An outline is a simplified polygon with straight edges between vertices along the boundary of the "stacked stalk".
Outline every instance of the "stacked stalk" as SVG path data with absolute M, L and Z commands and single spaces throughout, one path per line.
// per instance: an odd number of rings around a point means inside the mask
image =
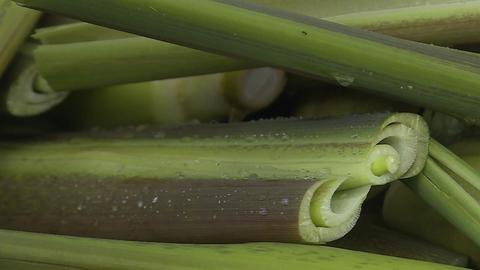
M 109 132 L 51 138 L 2 140 L 0 167 L 3 173 L 0 180 L 2 227 L 42 232 L 136 240 L 207 243 L 220 242 L 269 241 L 323 243 L 343 237 L 355 224 L 362 204 L 371 185 L 379 185 L 418 174 L 423 167 L 427 152 L 428 132 L 422 118 L 411 114 L 379 114 L 317 121 L 279 120 L 232 124 L 210 124 L 168 128 L 161 130 L 125 131 L 113 135 Z
M 403 184 L 395 183 L 390 189 L 386 196 L 383 211 L 384 221 L 391 227 L 408 233 L 412 235 L 436 244 L 443 246 L 459 253 L 468 255 L 471 261 L 476 267 L 480 267 L 480 259 L 478 255 L 480 252 L 480 247 L 461 232 L 434 209 L 423 201 Z
M 430 140 L 429 155 L 422 173 L 410 180 L 404 182 L 427 203 L 436 210 L 446 219 L 454 225 L 476 244 L 480 246 L 480 173 L 473 168 L 460 158 L 443 146 L 434 140 Z
M 360 30 L 325 21 L 268 8 L 230 1 L 145 1 L 136 2 L 134 8 L 130 2 L 106 1 L 99 2 L 88 0 L 65 3 L 54 0 L 19 0 L 22 5 L 61 13 L 84 20 L 157 39 L 223 54 L 235 56 L 282 68 L 305 75 L 328 81 L 336 81 L 343 85 L 350 86 L 451 114 L 475 124 L 480 118 L 478 102 L 480 97 L 478 68 L 480 59 L 477 55 L 389 37 Z M 215 21 L 210 19 L 211 14 L 219 14 Z M 356 43 L 353 47 L 348 44 Z
M 1 0 L 0 3 L 0 79 L 11 61 L 15 56 L 17 51 L 31 32 L 40 17 L 40 13 L 34 10 L 23 8 L 16 5 L 13 1 L 7 0 Z
M 465 269 L 451 266 L 415 261 L 392 257 L 344 250 L 334 248 L 272 243 L 258 243 L 235 245 L 192 245 L 128 242 L 124 241 L 112 241 L 95 239 L 57 236 L 9 231 L 0 231 L 0 266 L 16 267 L 23 270 L 28 267 L 53 269 L 58 270 L 82 269 L 89 270 L 112 269 L 124 270 L 137 269 L 213 269 L 248 269 L 259 268 L 268 270 L 281 268 L 296 269 L 313 269 L 317 270 L 330 269 L 349 269 L 359 267 L 367 267 L 372 270 L 393 268 L 400 269 L 444 269 Z

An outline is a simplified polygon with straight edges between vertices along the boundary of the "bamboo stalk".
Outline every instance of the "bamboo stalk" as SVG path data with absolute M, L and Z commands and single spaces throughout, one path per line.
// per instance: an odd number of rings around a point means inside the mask
M 34 10 L 18 7 L 13 1 L 7 0 L 1 0 L 0 3 L 0 78 L 2 77 L 6 69 L 21 45 L 32 31 L 36 23 L 40 17 L 40 13 Z
M 434 209 L 423 201 L 403 184 L 395 183 L 386 194 L 383 211 L 384 221 L 391 227 L 428 241 L 445 247 L 460 253 L 468 255 L 471 261 L 476 267 L 480 267 L 480 259 L 478 256 L 480 249 L 478 245 L 468 238 Z
M 231 243 L 260 242 L 325 243 L 342 237 L 352 229 L 359 215 L 360 208 L 369 190 L 369 186 L 345 191 L 336 191 L 346 178 L 326 179 L 317 182 L 305 180 L 270 181 L 254 180 L 242 181 L 220 180 L 178 180 L 130 178 L 118 180 L 113 176 L 109 178 L 92 176 L 88 177 L 54 174 L 50 178 L 34 177 L 10 181 L 1 179 L 2 195 L 0 211 L 3 218 L 0 222 L 0 228 L 47 233 L 126 240 L 184 243 Z
M 431 206 L 475 243 L 480 246 L 480 173 L 466 163 L 447 149 L 432 139 L 430 144 L 429 155 L 424 170 L 418 176 L 410 180 L 404 182 Z
M 348 269 L 358 267 L 367 267 L 371 269 L 384 269 L 394 267 L 398 269 L 443 269 L 463 269 L 450 266 L 351 251 L 321 246 L 293 245 L 273 243 L 259 243 L 235 245 L 194 245 L 160 244 L 104 240 L 46 235 L 9 231 L 0 231 L 0 258 L 21 262 L 26 261 L 37 264 L 50 264 L 89 270 L 112 269 L 122 270 L 137 269 L 212 269 L 248 269 L 259 268 L 268 270 L 281 268 L 296 269 Z
M 217 1 L 137 1 L 134 9 L 130 2 L 106 1 L 102 2 L 87 0 L 64 3 L 57 0 L 18 0 L 23 5 L 53 11 L 96 23 L 170 42 L 244 58 L 287 69 L 291 71 L 329 81 L 337 81 L 342 85 L 367 90 L 373 93 L 381 93 L 389 97 L 448 113 L 467 120 L 472 123 L 476 123 L 480 117 L 479 95 L 478 55 L 402 40 L 358 30 L 332 23 L 263 7 L 254 6 L 231 0 Z M 211 14 L 217 14 L 213 20 Z
M 194 121 L 206 122 L 227 120 L 234 115 L 238 121 L 250 113 L 267 107 L 282 93 L 286 78 L 284 72 L 269 68 L 260 68 L 236 72 L 216 74 L 159 81 L 117 86 L 75 93 L 54 112 L 60 122 L 71 128 L 77 129 L 97 127 L 112 127 L 147 124 L 173 124 L 186 123 Z
M 122 177 L 197 179 L 218 179 L 245 180 L 256 178 L 263 180 L 288 179 L 322 179 L 328 175 L 345 175 L 353 178 L 343 184 L 343 188 L 385 184 L 391 181 L 416 175 L 423 169 L 427 153 L 428 133 L 426 125 L 419 116 L 411 114 L 373 114 L 341 118 L 324 119 L 320 121 L 284 120 L 268 120 L 256 122 L 229 124 L 197 124 L 161 129 L 146 130 L 142 132 L 126 131 L 120 134 L 102 133 L 79 135 L 79 139 L 44 139 L 39 141 L 3 140 L 0 152 L 0 170 L 6 175 L 26 177 L 36 177 L 57 172 L 63 175 L 86 175 L 91 174 L 101 177 L 117 176 Z M 129 141 L 128 137 L 139 137 Z M 65 154 L 70 156 L 66 161 Z

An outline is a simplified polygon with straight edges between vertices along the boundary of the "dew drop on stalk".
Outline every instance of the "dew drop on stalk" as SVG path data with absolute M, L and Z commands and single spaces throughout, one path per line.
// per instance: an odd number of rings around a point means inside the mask
M 152 201 L 152 203 L 157 203 L 158 201 L 158 196 L 155 196 Z
M 138 207 L 141 208 L 143 207 L 143 201 L 138 201 L 137 204 Z
M 340 85 L 344 87 L 348 87 L 348 86 L 352 85 L 355 79 L 354 77 L 342 74 L 336 73 L 334 75 L 335 80 L 340 84 L 338 85 Z
M 260 208 L 258 213 L 263 216 L 269 215 L 268 214 L 268 210 L 265 208 Z

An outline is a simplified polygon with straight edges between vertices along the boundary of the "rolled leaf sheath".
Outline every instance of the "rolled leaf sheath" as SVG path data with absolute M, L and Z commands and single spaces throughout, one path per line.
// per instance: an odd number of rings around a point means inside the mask
M 374 33 L 354 29 L 337 24 L 267 8 L 245 4 L 235 0 L 211 1 L 178 0 L 164 1 L 145 0 L 141 1 L 95 1 L 89 0 L 64 2 L 57 0 L 18 0 L 22 5 L 61 13 L 87 21 L 157 39 L 210 51 L 248 59 L 328 81 L 337 81 L 341 84 L 441 111 L 477 123 L 480 118 L 480 96 L 479 57 L 473 54 L 397 39 Z
M 282 269 L 326 270 L 335 269 L 351 269 L 357 267 L 367 267 L 373 270 L 380 270 L 392 268 L 403 270 L 415 268 L 419 270 L 436 269 L 465 269 L 456 267 L 352 251 L 320 246 L 297 245 L 273 243 L 258 243 L 234 245 L 190 245 L 155 243 L 147 243 L 58 236 L 10 231 L 1 230 L 0 235 L 0 264 L 5 259 L 11 264 L 17 262 L 21 264 L 26 262 L 41 266 L 45 264 L 77 269 L 94 270 L 112 269 L 123 270 L 132 270 L 143 269 L 147 270 L 166 269 L 203 269 L 207 270 L 226 269 L 250 269 L 259 268 L 267 270 Z
M 19 48 L 31 32 L 41 15 L 39 12 L 17 6 L 13 1 L 7 0 L 0 0 L 0 79 Z
M 295 179 L 323 179 L 329 175 L 352 177 L 342 184 L 342 188 L 384 184 L 397 179 L 414 176 L 420 172 L 426 159 L 428 140 L 428 129 L 420 116 L 406 113 L 395 114 L 376 114 L 318 120 L 301 120 L 291 119 L 229 124 L 196 124 L 176 127 L 119 133 L 99 132 L 95 134 L 73 135 L 57 138 L 1 140 L 0 146 L 0 168 L 4 176 L 25 178 L 57 175 L 96 175 L 100 177 L 135 177 L 173 179 L 218 179 L 245 180 L 255 178 L 262 180 Z
M 46 178 L 31 178 L 14 181 L 1 180 L 0 227 L 7 229 L 91 237 L 130 240 L 185 243 L 221 243 L 266 242 L 323 243 L 343 237 L 354 225 L 359 215 L 361 205 L 367 194 L 370 187 L 363 187 L 334 194 L 345 179 L 334 179 L 315 182 L 304 180 L 272 181 L 250 180 L 244 181 L 212 180 L 117 179 L 113 178 L 77 177 L 71 175 Z M 314 208 L 316 204 L 320 204 L 321 210 Z M 346 199 L 349 204 L 341 205 Z M 332 205 L 337 208 L 328 210 Z

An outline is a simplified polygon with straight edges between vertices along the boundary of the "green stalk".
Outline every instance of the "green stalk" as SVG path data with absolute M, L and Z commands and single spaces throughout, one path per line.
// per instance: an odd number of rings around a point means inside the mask
M 451 1 L 447 0 L 431 2 L 419 1 L 412 3 L 405 2 L 401 4 L 390 1 L 383 3 L 363 1 L 359 7 L 352 9 L 358 3 L 350 1 L 343 1 L 332 6 L 327 1 L 304 1 L 300 2 L 249 0 L 247 2 L 262 4 L 321 19 L 353 27 L 381 33 L 405 39 L 434 44 L 448 46 L 456 44 L 468 44 L 480 42 L 480 38 L 475 29 L 480 26 L 480 1 Z M 45 44 L 60 43 L 69 43 L 110 38 L 130 37 L 133 35 L 85 23 L 79 23 L 63 26 L 59 26 L 49 29 L 40 29 L 34 36 Z
M 393 101 L 380 97 L 352 91 L 338 86 L 320 83 L 316 85 L 316 89 L 307 91 L 301 91 L 299 95 L 301 100 L 296 105 L 294 115 L 301 117 L 313 118 L 317 118 L 341 116 L 345 116 L 355 114 L 373 113 L 394 112 L 418 112 L 421 110 L 400 102 Z
M 344 237 L 338 240 L 328 243 L 329 246 L 385 255 L 432 262 L 452 265 L 464 267 L 468 266 L 468 257 L 462 253 L 458 253 L 442 247 L 397 231 L 386 228 L 381 222 L 381 216 L 379 221 L 370 220 L 372 213 L 366 213 L 364 211 L 356 226 Z
M 467 164 L 460 158 L 438 143 L 434 140 L 431 140 L 428 158 L 424 170 L 417 177 L 404 182 L 415 192 L 446 219 L 454 225 L 475 243 L 480 246 L 480 173 Z
M 54 97 L 55 101 L 65 98 L 67 94 L 65 91 L 53 91 L 52 87 L 58 90 L 86 89 L 126 83 L 156 80 L 166 78 L 189 76 L 234 70 L 238 70 L 256 66 L 247 61 L 241 61 L 170 44 L 143 38 L 129 38 L 125 39 L 57 45 L 40 46 L 34 51 L 35 60 L 31 59 L 31 54 L 25 57 L 30 58 L 22 61 L 30 63 L 12 76 L 12 80 L 21 82 L 21 84 L 5 84 L 9 88 L 5 89 L 6 103 L 12 105 L 7 108 L 7 112 L 16 116 L 29 116 L 41 114 L 60 102 L 37 102 L 30 97 L 33 96 L 48 100 Z M 38 72 L 49 77 L 48 81 L 38 76 Z
M 146 0 L 133 2 L 112 0 L 99 2 L 91 0 L 76 1 L 67 3 L 57 0 L 18 0 L 22 5 L 61 13 L 84 20 L 157 39 L 248 59 L 329 81 L 337 81 L 342 85 L 388 96 L 397 99 L 451 114 L 474 123 L 480 119 L 480 91 L 479 59 L 477 55 L 398 39 L 351 28 L 304 16 L 291 14 L 268 8 L 248 5 L 234 0 L 214 1 L 175 0 L 162 1 Z
M 235 245 L 190 245 L 145 243 L 56 236 L 9 231 L 0 231 L 0 258 L 20 263 L 27 262 L 35 264 L 48 264 L 88 270 L 113 269 L 119 270 L 142 269 L 148 270 L 153 269 L 249 269 L 260 268 L 265 270 L 282 268 L 293 269 L 313 269 L 317 270 L 330 269 L 351 269 L 357 267 L 367 267 L 371 269 L 386 269 L 394 267 L 398 269 L 449 269 L 463 269 L 450 266 L 351 251 L 333 248 L 302 245 L 293 245 L 273 243 L 259 243 Z
M 281 93 L 286 80 L 284 72 L 269 68 L 261 68 L 251 70 L 158 81 L 116 86 L 75 93 L 54 112 L 59 117 L 61 122 L 72 128 L 109 127 L 148 124 L 175 124 L 196 121 L 204 122 L 217 121 L 224 121 L 228 119 L 242 119 L 245 115 L 264 108 L 271 104 Z
M 404 185 L 399 183 L 395 183 L 386 194 L 383 212 L 385 222 L 391 227 L 436 244 L 443 246 L 459 253 L 468 255 L 471 261 L 476 267 L 480 267 L 480 247 L 468 238 L 434 209 L 428 205 Z
M 31 32 L 40 17 L 40 13 L 36 11 L 19 7 L 12 1 L 8 0 L 0 0 L 0 78 L 2 77 L 4 72 L 15 55 L 18 49 Z
M 462 140 L 449 147 L 453 152 L 461 157 L 467 163 L 478 171 L 480 171 L 480 140 L 477 138 L 469 138 Z
M 79 23 L 72 23 L 36 29 L 35 34 L 31 37 L 46 45 L 49 44 L 62 44 L 82 42 L 129 38 L 139 37 L 125 32 L 119 31 L 104 27 L 81 22 Z
M 251 180 L 250 181 L 178 179 L 171 180 L 159 178 L 125 178 L 72 175 L 53 174 L 49 177 L 31 177 L 10 181 L 4 178 L 0 182 L 1 192 L 0 227 L 4 229 L 126 240 L 184 243 L 232 243 L 255 242 L 283 242 L 320 244 L 341 238 L 352 229 L 359 216 L 361 206 L 369 190 L 369 186 L 338 192 L 339 187 L 347 178 L 334 178 L 317 181 L 301 180 L 279 180 L 273 181 Z
M 385 184 L 396 179 L 412 177 L 423 169 L 427 153 L 428 131 L 424 121 L 418 115 L 402 114 L 376 114 L 308 121 L 296 120 L 268 120 L 256 122 L 229 124 L 197 124 L 161 129 L 147 130 L 139 135 L 125 130 L 125 134 L 87 134 L 76 139 L 29 141 L 3 140 L 0 152 L 0 168 L 4 176 L 38 177 L 45 174 L 80 175 L 92 174 L 101 177 L 117 176 L 122 177 L 201 179 L 248 179 L 257 178 L 263 180 L 288 179 L 321 179 L 329 175 L 349 176 L 353 178 L 343 184 L 343 188 Z M 131 140 L 125 139 L 132 136 L 140 138 Z

